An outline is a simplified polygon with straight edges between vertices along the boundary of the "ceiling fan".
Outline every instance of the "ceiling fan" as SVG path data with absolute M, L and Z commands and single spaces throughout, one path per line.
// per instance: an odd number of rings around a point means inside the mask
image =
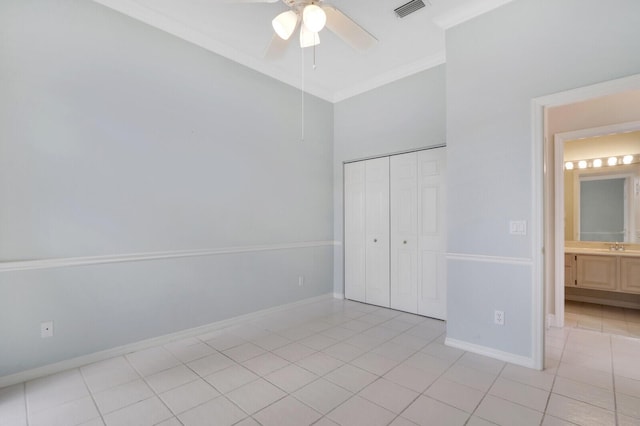
M 265 55 L 266 59 L 277 59 L 283 55 L 293 35 L 298 27 L 300 28 L 299 35 L 300 46 L 304 48 L 318 45 L 320 41 L 319 33 L 325 26 L 331 31 L 356 50 L 365 50 L 371 47 L 377 42 L 376 38 L 338 9 L 330 5 L 324 4 L 323 0 L 282 0 L 290 9 L 281 13 L 273 19 L 272 24 L 275 33 Z M 237 0 L 242 2 L 261 3 L 275 3 L 281 0 Z

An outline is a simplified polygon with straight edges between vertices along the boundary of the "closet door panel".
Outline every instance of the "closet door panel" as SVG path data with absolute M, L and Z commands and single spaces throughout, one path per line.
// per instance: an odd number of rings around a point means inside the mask
M 418 152 L 418 199 L 419 211 L 418 226 L 419 240 L 418 247 L 420 264 L 418 282 L 418 313 L 427 316 L 446 320 L 446 279 L 444 263 L 445 259 L 445 196 L 446 154 L 445 147 Z
M 345 211 L 344 224 L 345 253 L 344 257 L 345 283 L 345 298 L 365 302 L 366 279 L 365 272 L 366 251 L 365 240 L 366 236 L 365 229 L 365 164 L 361 162 L 345 164 L 344 169 L 344 207 Z
M 418 254 L 417 227 L 418 223 L 417 166 L 417 152 L 394 156 L 390 157 L 390 196 L 391 204 L 390 213 L 391 217 L 390 244 L 390 307 L 396 309 L 417 314 L 418 300 Z
M 384 157 L 365 161 L 365 200 L 366 258 L 366 293 L 365 302 L 373 304 L 388 307 L 390 298 L 389 293 L 390 289 L 389 284 L 389 164 L 389 157 Z

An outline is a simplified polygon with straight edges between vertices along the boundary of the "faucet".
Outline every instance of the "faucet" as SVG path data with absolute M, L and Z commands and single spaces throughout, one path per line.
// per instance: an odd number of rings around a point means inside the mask
M 617 247 L 616 250 L 619 251 L 623 251 L 625 250 L 624 245 L 623 243 L 620 243 L 618 247 L 618 243 L 616 243 Z
M 610 247 L 610 250 L 613 251 L 623 251 L 625 250 L 624 245 L 623 243 L 615 242 L 615 246 L 613 243 Z

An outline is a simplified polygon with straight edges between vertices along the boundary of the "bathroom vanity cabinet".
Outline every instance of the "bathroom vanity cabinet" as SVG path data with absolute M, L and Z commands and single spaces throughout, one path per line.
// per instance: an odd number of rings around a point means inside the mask
M 611 252 L 599 254 L 565 253 L 565 286 L 570 287 L 626 293 L 633 293 L 640 294 L 640 256 L 632 254 Z

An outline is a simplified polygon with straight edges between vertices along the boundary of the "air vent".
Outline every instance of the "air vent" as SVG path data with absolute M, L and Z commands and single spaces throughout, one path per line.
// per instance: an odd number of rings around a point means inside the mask
M 425 7 L 425 3 L 421 0 L 413 0 L 395 9 L 394 10 L 398 17 L 403 18 L 412 13 L 420 9 Z

